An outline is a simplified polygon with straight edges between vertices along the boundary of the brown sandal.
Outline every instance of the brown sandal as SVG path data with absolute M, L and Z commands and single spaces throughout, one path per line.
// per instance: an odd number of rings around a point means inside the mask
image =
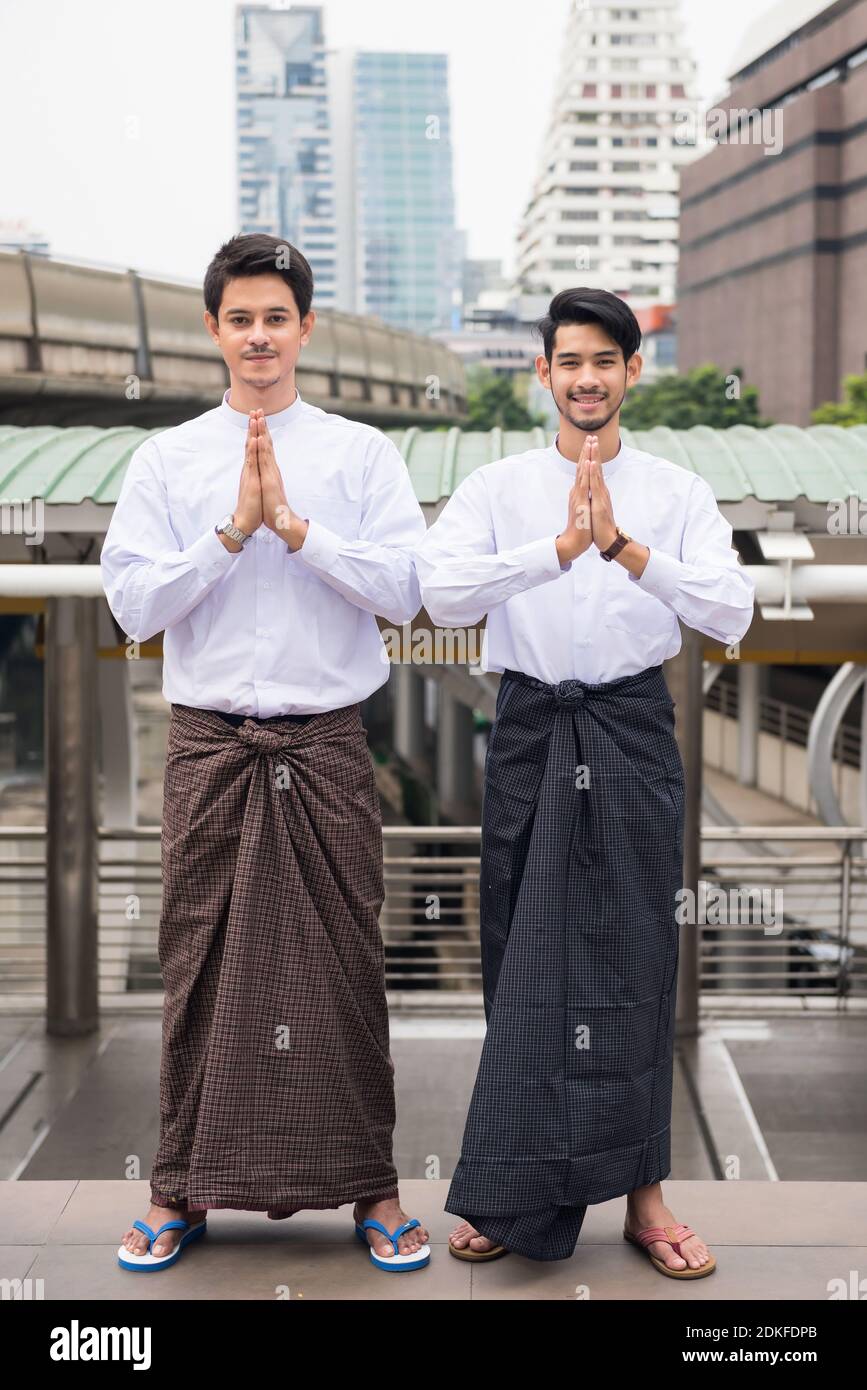
M 634 1235 L 624 1228 L 623 1234 L 624 1238 L 647 1252 L 651 1261 L 660 1272 L 670 1277 L 685 1279 L 703 1277 L 712 1273 L 716 1266 L 716 1260 L 712 1255 L 706 1264 L 696 1268 L 687 1267 L 681 1270 L 671 1268 L 661 1259 L 649 1252 L 649 1246 L 657 1240 L 670 1244 L 675 1253 L 686 1260 L 679 1244 L 696 1233 L 682 1223 L 675 1226 L 668 1226 L 664 1228 L 657 1226 L 646 1228 Z
M 449 1237 L 448 1244 L 449 1252 L 456 1258 L 472 1262 L 493 1260 L 509 1253 L 505 1246 L 495 1245 L 491 1250 L 479 1252 L 467 1248 L 463 1250 L 455 1249 Z

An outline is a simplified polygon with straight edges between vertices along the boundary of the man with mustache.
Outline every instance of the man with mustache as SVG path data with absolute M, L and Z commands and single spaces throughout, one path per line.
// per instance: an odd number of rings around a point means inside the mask
M 454 628 L 487 619 L 484 668 L 503 673 L 485 766 L 480 885 L 482 972 L 487 1031 L 447 1210 L 466 1218 L 450 1236 L 450 1253 L 461 1259 L 490 1260 L 512 1251 L 540 1261 L 572 1255 L 588 1205 L 627 1195 L 625 1237 L 646 1250 L 658 1271 L 677 1278 L 703 1277 L 716 1267 L 708 1248 L 664 1203 L 660 1181 L 670 1173 L 670 1134 L 677 951 L 676 894 L 682 885 L 683 771 L 662 663 L 680 650 L 679 620 L 721 642 L 738 641 L 752 621 L 754 587 L 731 547 L 732 533 L 704 479 L 669 461 L 627 446 L 619 434 L 620 407 L 641 374 L 639 325 L 626 303 L 607 291 L 579 287 L 556 295 L 540 327 L 544 346 L 535 368 L 559 410 L 559 434 L 554 444 L 479 467 L 460 484 L 415 552 L 423 602 L 433 622 Z
M 395 1108 L 379 912 L 383 901 L 381 813 L 359 704 L 387 681 L 390 668 L 375 614 L 402 625 L 421 607 L 411 552 L 426 526 L 401 454 L 379 430 L 307 404 L 295 387 L 296 364 L 314 329 L 312 271 L 302 252 L 273 236 L 256 234 L 231 238 L 215 256 L 205 276 L 205 325 L 228 366 L 231 384 L 217 408 L 141 443 L 129 464 L 100 557 L 104 586 L 116 622 L 136 642 L 164 631 L 163 694 L 172 705 L 164 789 L 159 955 L 165 991 L 160 1089 L 160 1142 L 151 1172 L 151 1209 L 125 1235 L 117 1257 L 126 1270 L 164 1269 L 203 1231 L 208 1207 L 265 1211 L 273 1219 L 354 1202 L 355 1229 L 380 1269 L 421 1269 L 431 1257 L 425 1228 L 401 1209 L 392 1149 Z

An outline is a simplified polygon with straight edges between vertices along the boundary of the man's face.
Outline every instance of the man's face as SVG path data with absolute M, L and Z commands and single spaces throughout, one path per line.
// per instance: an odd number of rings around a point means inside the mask
M 598 323 L 561 325 L 556 331 L 550 367 L 543 354 L 536 359 L 537 373 L 541 382 L 551 391 L 559 413 L 578 429 L 591 433 L 599 432 L 621 408 L 628 388 L 639 378 L 642 360 L 636 352 L 625 365 L 621 349 L 607 335 Z
M 219 347 L 233 379 L 263 390 L 292 376 L 302 346 L 309 341 L 315 319 L 312 309 L 301 321 L 292 290 L 278 274 L 234 278 L 226 282 L 217 321 L 206 310 L 205 322 L 212 337 Z

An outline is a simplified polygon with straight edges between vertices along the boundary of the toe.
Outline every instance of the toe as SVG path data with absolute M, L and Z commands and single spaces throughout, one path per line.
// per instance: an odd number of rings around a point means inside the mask
M 690 1238 L 685 1247 L 682 1247 L 687 1258 L 688 1263 L 691 1268 L 700 1268 L 707 1263 L 709 1256 L 709 1252 L 703 1242 Z
M 687 1260 L 682 1257 L 677 1255 L 670 1245 L 660 1242 L 656 1242 L 654 1246 L 654 1253 L 666 1263 L 669 1268 L 681 1270 L 687 1267 Z

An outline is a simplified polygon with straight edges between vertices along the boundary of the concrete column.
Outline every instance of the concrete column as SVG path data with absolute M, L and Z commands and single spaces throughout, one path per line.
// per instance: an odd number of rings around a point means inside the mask
M 392 671 L 394 720 L 394 747 L 399 756 L 411 767 L 421 769 L 424 763 L 425 740 L 424 697 L 424 679 L 410 664 L 396 663 Z
M 692 890 L 694 903 L 698 901 L 698 886 L 701 875 L 701 836 L 703 697 L 703 635 L 681 623 L 682 647 L 677 656 L 664 663 L 664 672 L 670 693 L 675 702 L 676 734 L 684 766 L 685 793 L 683 887 Z M 680 930 L 677 1005 L 677 1028 L 680 1037 L 695 1035 L 698 1031 L 698 925 L 684 922 Z
M 51 597 L 46 600 L 45 685 L 45 739 L 47 787 L 46 832 L 47 946 L 47 1033 L 63 1036 L 85 1035 L 98 1028 L 97 934 L 98 826 L 95 717 L 97 600 L 83 597 Z
M 472 709 L 457 700 L 440 684 L 438 688 L 437 751 L 437 788 L 439 808 L 442 814 L 453 823 L 462 823 L 474 808 L 475 799 L 474 765 L 474 722 Z
M 757 783 L 760 716 L 760 679 L 761 669 L 758 663 L 741 661 L 738 668 L 738 775 L 741 785 L 755 787 Z

